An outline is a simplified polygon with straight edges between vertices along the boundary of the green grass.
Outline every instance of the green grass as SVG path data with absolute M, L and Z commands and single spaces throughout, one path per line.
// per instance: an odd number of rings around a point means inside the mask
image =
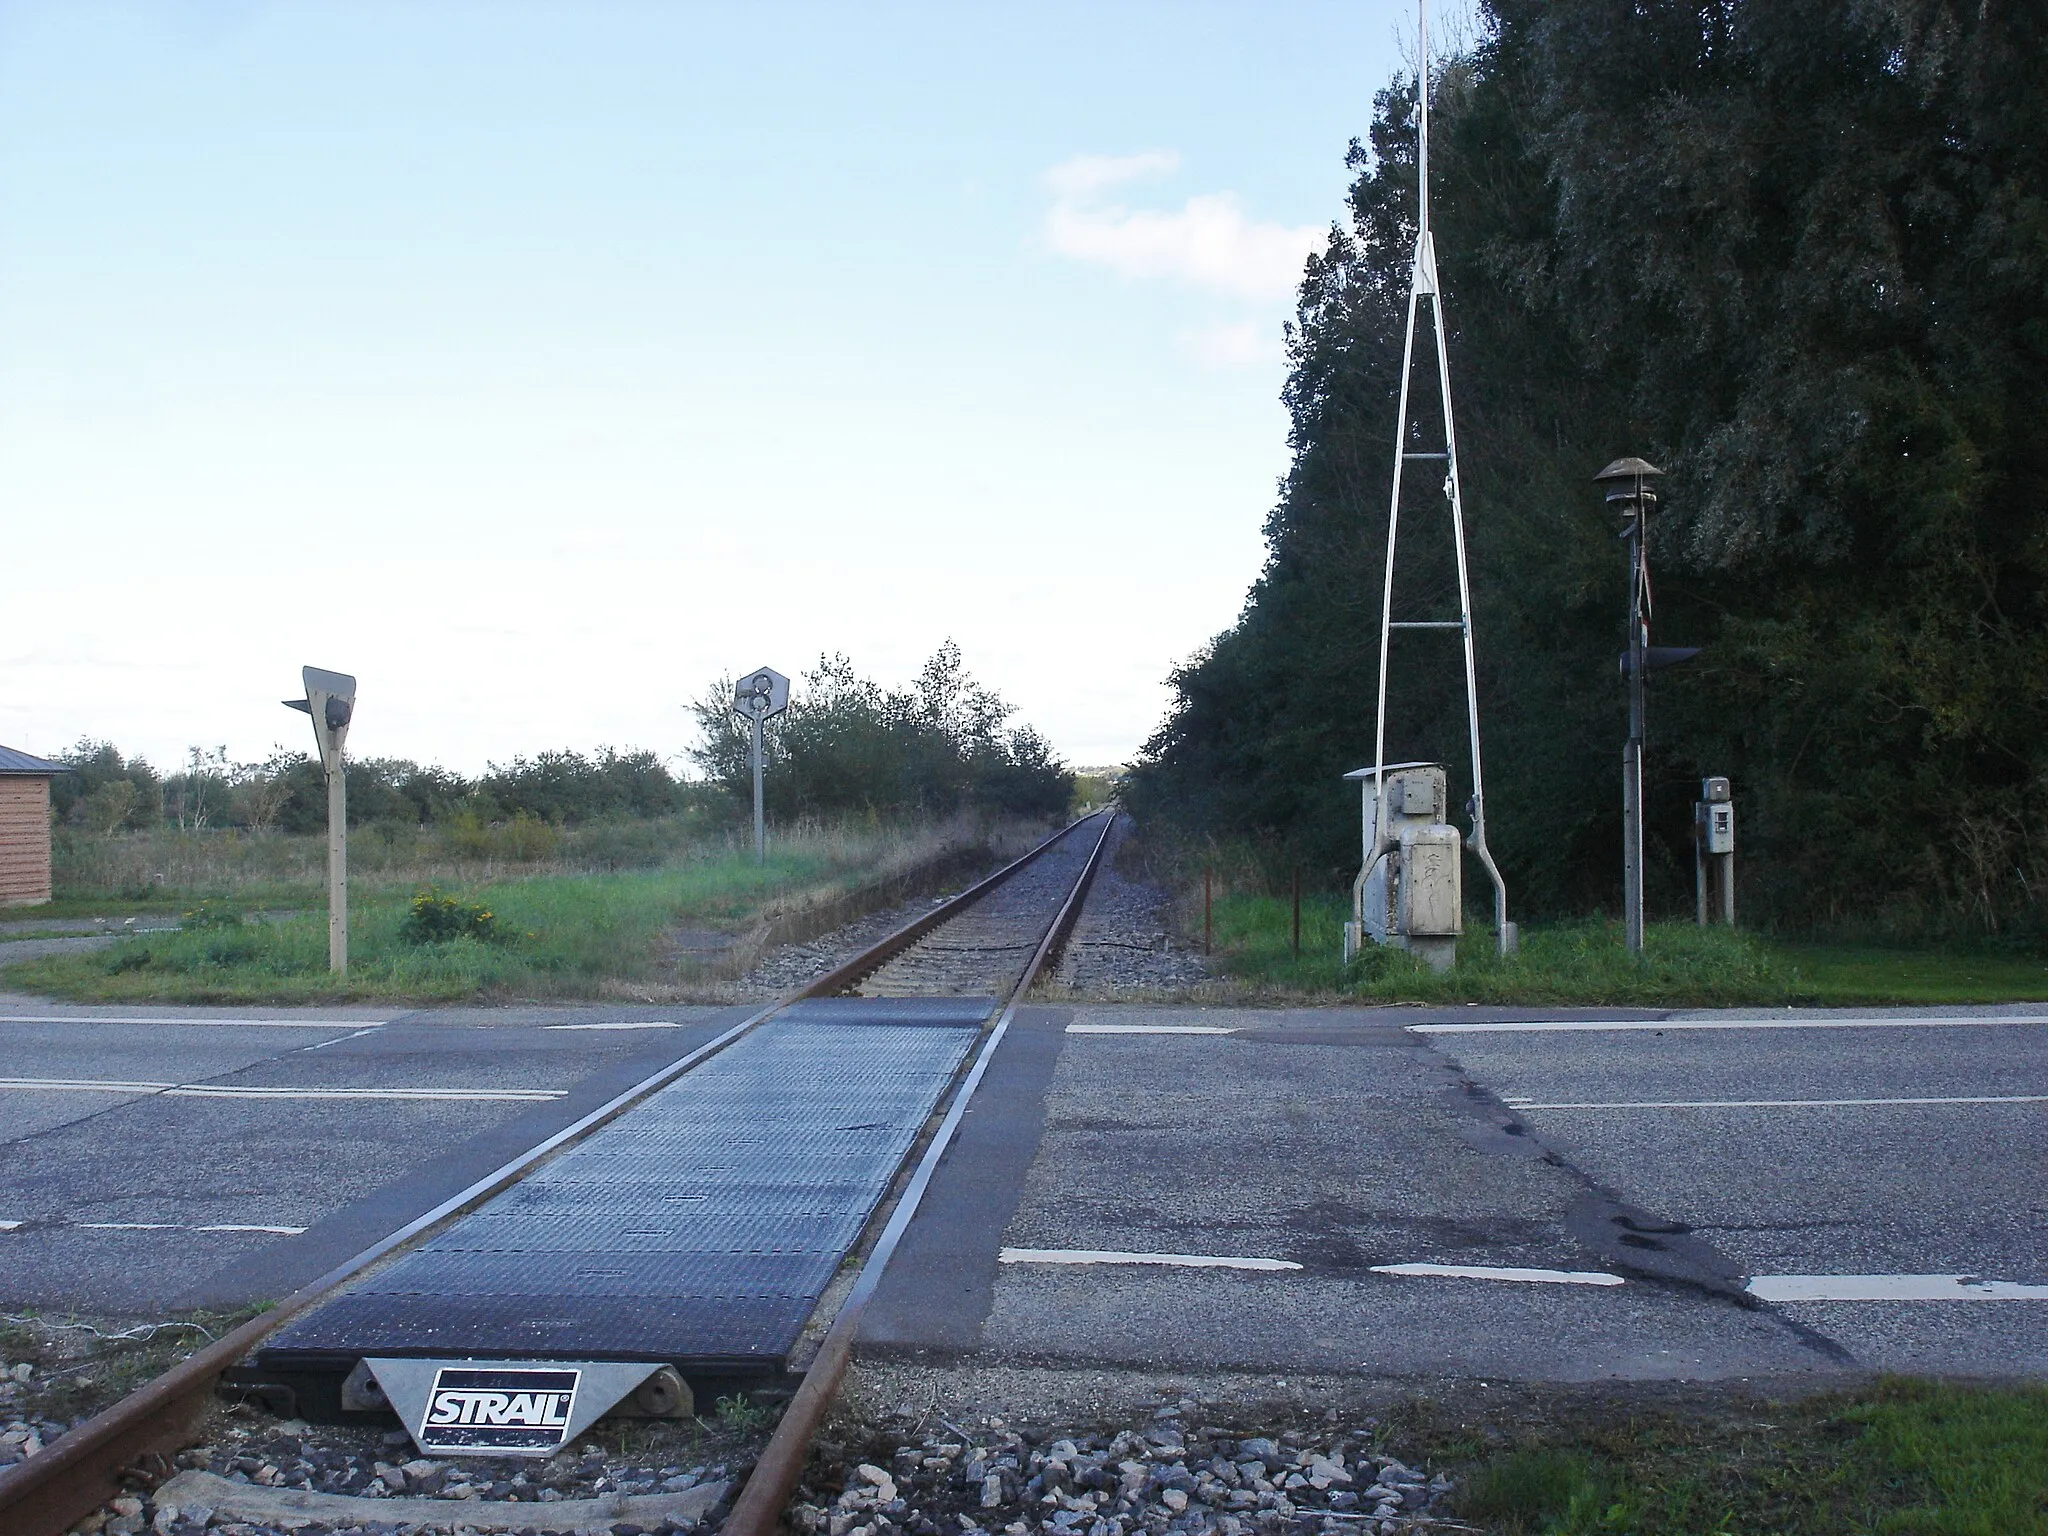
M 101 936 L 94 931 L 64 928 L 47 928 L 43 929 L 10 930 L 0 931 L 0 945 L 54 939 L 87 938 Z M 118 928 L 107 930 L 118 932 Z
M 487 943 L 468 938 L 427 945 L 409 945 L 398 936 L 411 891 L 368 892 L 351 903 L 349 984 L 337 987 L 327 969 L 325 913 L 127 938 L 97 951 L 20 961 L 0 971 L 0 984 L 77 1000 L 106 1001 L 276 1002 L 357 999 L 447 1000 L 488 995 L 591 995 L 605 981 L 628 981 L 652 975 L 662 933 L 676 924 L 731 930 L 757 917 L 771 900 L 824 885 L 849 887 L 866 871 L 824 848 L 773 850 L 765 867 L 741 853 L 653 871 L 549 876 L 491 882 L 445 892 L 491 909 L 503 938 Z
M 192 904 L 190 899 L 168 896 L 143 898 L 87 892 L 60 892 L 52 901 L 31 906 L 0 908 L 0 920 L 17 921 L 48 919 L 54 920 L 104 917 L 115 920 L 131 916 L 173 916 Z
M 1986 1003 L 2048 999 L 2048 959 L 2020 954 L 1949 949 L 1896 949 L 1871 946 L 1786 943 L 1775 946 L 1796 973 L 1798 989 L 1803 999 L 1828 1003 L 1888 1002 L 1903 1004 Z
M 1289 898 L 1230 893 L 1215 899 L 1212 922 L 1215 966 L 1232 981 L 1257 993 L 1391 1002 L 1561 1005 L 1633 1004 L 1679 1006 L 1980 1003 L 2048 998 L 2048 962 L 2019 955 L 1782 943 L 1738 930 L 1682 922 L 1650 924 L 1641 957 L 1627 954 L 1617 922 L 1594 919 L 1524 928 L 1518 953 L 1503 961 L 1494 954 L 1492 935 L 1474 922 L 1459 943 L 1457 966 L 1439 975 L 1399 950 L 1371 948 L 1348 968 L 1341 964 L 1342 925 L 1350 913 L 1345 899 L 1329 894 L 1303 898 L 1300 956 L 1293 955 Z
M 1856 1393 L 1764 1407 L 1769 1415 L 1638 1412 L 1615 1416 L 1560 1414 L 1520 1437 L 1524 1442 L 1464 1470 L 1453 1504 L 1459 1518 L 1500 1536 L 1816 1536 L 1866 1532 L 1902 1536 L 2037 1536 L 2048 1531 L 2048 1389 L 1990 1389 L 1896 1379 Z M 1436 1449 L 1456 1455 L 1456 1441 Z

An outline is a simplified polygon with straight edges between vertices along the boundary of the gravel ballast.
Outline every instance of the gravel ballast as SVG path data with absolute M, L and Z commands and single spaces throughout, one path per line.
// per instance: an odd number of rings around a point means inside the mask
M 986 1420 L 975 1430 L 943 1420 L 888 1436 L 821 1443 L 788 1523 L 811 1536 L 966 1536 L 977 1531 L 993 1536 L 1269 1536 L 1404 1531 L 1445 1523 L 1435 1511 L 1452 1484 L 1373 1449 L 1375 1423 L 1271 1433 L 1199 1425 L 1193 1399 L 1160 1404 L 1149 1419 L 1118 1427 L 1067 1431 Z
M 550 1458 L 421 1458 L 404 1432 L 307 1425 L 242 1408 L 224 1414 L 207 1443 L 178 1454 L 173 1475 L 152 1488 L 137 1488 L 73 1528 L 77 1536 L 186 1536 L 218 1532 L 233 1536 L 457 1536 L 463 1532 L 520 1532 L 543 1536 L 672 1536 L 715 1530 L 757 1449 L 755 1433 L 714 1460 L 666 1459 L 657 1449 L 664 1432 L 644 1433 L 642 1452 L 625 1455 L 607 1449 L 596 1434 Z M 616 1424 L 605 1424 L 603 1439 L 619 1435 Z

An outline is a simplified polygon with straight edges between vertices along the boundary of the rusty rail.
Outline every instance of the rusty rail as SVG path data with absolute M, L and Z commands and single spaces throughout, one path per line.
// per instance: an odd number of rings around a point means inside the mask
M 593 1133 L 795 1001 L 842 992 L 1075 832 L 1090 818 L 1085 816 L 1054 833 L 1023 855 L 807 987 L 759 1009 L 705 1044 L 659 1070 L 147 1383 L 62 1436 L 37 1455 L 0 1471 L 0 1529 L 8 1536 L 58 1536 L 123 1491 L 123 1474 L 187 1446 L 222 1377 L 268 1335 L 395 1250 L 435 1230 L 526 1176 L 539 1164 Z M 976 1082 L 989 1050 L 1049 949 L 1043 944 L 971 1073 Z M 1078 900 L 1071 895 L 1047 939 L 1071 924 Z M 1107 835 L 1107 825 L 1076 889 L 1085 890 Z M 885 1229 L 874 1255 L 895 1248 L 891 1231 Z M 922 1193 L 921 1178 L 911 1188 Z
M 850 1363 L 864 1313 L 945 1152 L 1022 999 L 1067 938 L 1099 866 L 1117 814 L 1112 805 L 1085 866 L 982 1045 L 888 1221 L 818 1349 L 804 1377 L 722 1527 L 720 1536 L 776 1536 L 784 1509 L 801 1478 L 810 1447 Z

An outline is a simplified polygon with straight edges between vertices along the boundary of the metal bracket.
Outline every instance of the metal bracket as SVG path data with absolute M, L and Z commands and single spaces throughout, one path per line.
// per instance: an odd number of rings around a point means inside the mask
M 647 1396 L 638 1416 L 686 1414 L 694 1407 L 688 1387 L 672 1368 L 656 1362 L 369 1358 L 361 1360 L 344 1385 L 344 1407 L 375 1407 L 380 1397 L 398 1416 L 422 1454 L 429 1456 L 483 1455 L 545 1457 L 553 1454 L 630 1396 Z

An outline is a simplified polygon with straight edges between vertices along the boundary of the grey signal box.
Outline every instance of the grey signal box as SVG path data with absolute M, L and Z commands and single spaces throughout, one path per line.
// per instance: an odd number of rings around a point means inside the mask
M 1353 919 L 1345 927 L 1344 957 L 1348 964 L 1368 942 L 1405 949 L 1440 972 L 1454 963 L 1457 939 L 1462 931 L 1461 836 L 1447 821 L 1448 776 L 1442 764 L 1410 762 L 1356 770 L 1344 776 L 1360 784 L 1363 795 L 1364 866 L 1353 888 Z

